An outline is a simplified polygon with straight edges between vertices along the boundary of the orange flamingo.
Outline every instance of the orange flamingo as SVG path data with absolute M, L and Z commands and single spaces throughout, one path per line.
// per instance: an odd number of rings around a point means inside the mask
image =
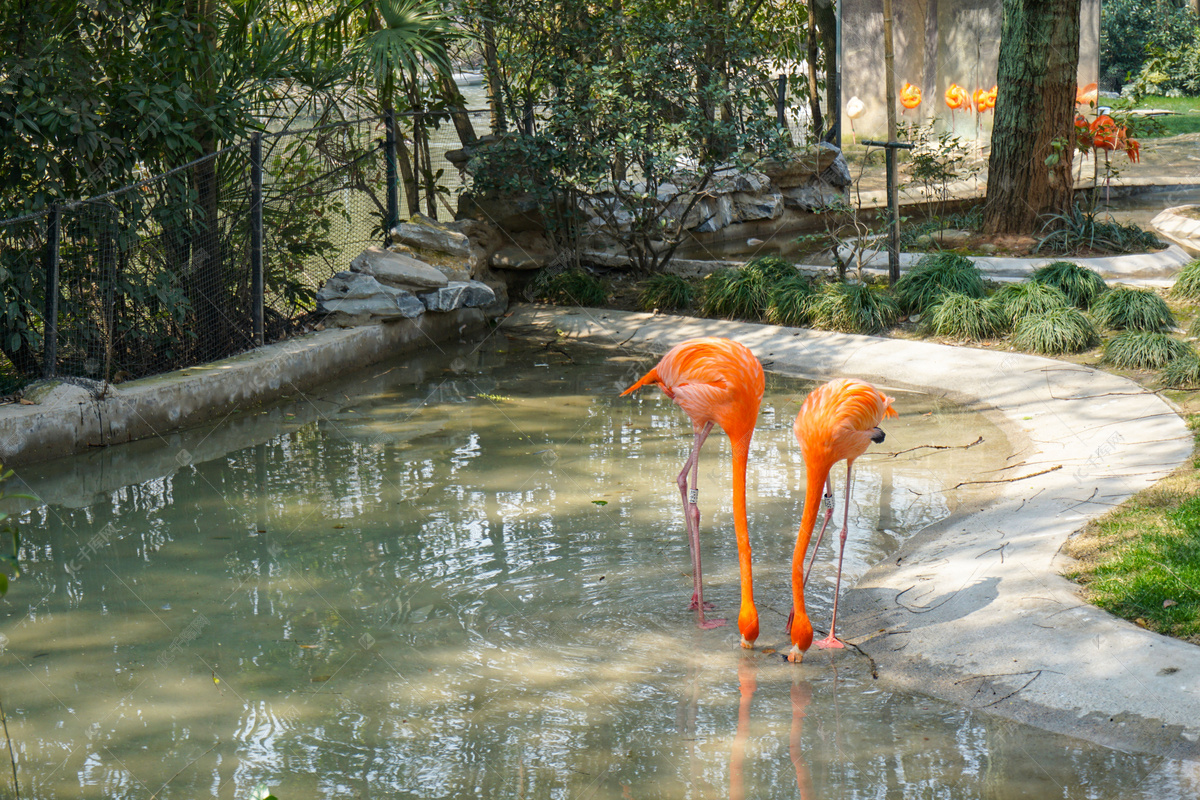
M 898 416 L 891 406 L 893 400 L 867 383 L 852 379 L 837 379 L 817 388 L 805 400 L 793 426 L 806 466 L 806 489 L 803 515 L 793 557 L 792 576 L 794 600 L 793 612 L 788 621 L 793 646 L 788 656 L 788 661 L 800 661 L 812 642 L 813 629 L 806 612 L 803 585 L 812 571 L 812 559 L 806 571 L 803 562 L 818 513 L 819 501 L 829 482 L 829 473 L 834 464 L 843 459 L 847 461 L 844 519 L 840 539 L 837 580 L 829 637 L 816 643 L 823 648 L 839 648 L 843 646 L 835 637 L 836 616 L 844 548 L 848 531 L 848 516 L 853 462 L 873 443 L 883 442 L 885 433 L 878 427 L 883 418 Z M 825 525 L 832 516 L 832 493 L 827 495 Z M 812 558 L 820 542 L 819 536 Z
M 649 372 L 621 394 L 626 395 L 643 386 L 655 384 L 690 416 L 693 426 L 695 444 L 676 481 L 683 499 L 693 567 L 694 593 L 690 607 L 697 610 L 700 628 L 712 628 L 724 624 L 724 620 L 705 621 L 699 545 L 699 520 L 697 486 L 699 453 L 714 424 L 720 424 L 732 441 L 734 472 L 733 480 L 734 522 L 739 554 L 741 585 L 741 607 L 738 620 L 742 647 L 751 648 L 759 632 L 759 620 L 753 597 L 751 554 L 746 516 L 746 472 L 750 442 L 757 419 L 765 385 L 764 373 L 760 362 L 745 346 L 725 338 L 700 338 L 684 342 L 670 350 Z
M 1094 105 L 1098 99 L 1098 88 L 1097 83 L 1093 82 L 1084 87 L 1077 87 L 1076 97 L 1075 101 L 1076 105 Z
M 920 105 L 922 98 L 922 90 L 918 87 L 906 81 L 901 90 L 900 95 L 901 104 L 907 110 L 913 109 Z
M 945 99 L 948 106 L 951 110 L 968 110 L 970 107 L 970 99 L 965 89 L 961 87 L 956 83 L 952 83 L 945 93 Z

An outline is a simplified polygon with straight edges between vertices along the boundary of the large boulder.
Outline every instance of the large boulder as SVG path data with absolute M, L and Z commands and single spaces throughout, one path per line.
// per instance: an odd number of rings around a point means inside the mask
M 384 319 L 407 318 L 417 317 L 425 311 L 425 305 L 409 291 L 383 284 L 370 275 L 351 272 L 340 272 L 331 277 L 317 293 L 317 312 L 332 315 L 334 323 L 344 326 L 372 322 Z
M 782 162 L 771 159 L 764 162 L 762 171 L 768 176 L 776 187 L 783 189 L 803 186 L 817 179 L 833 166 L 838 159 L 845 161 L 839 148 L 827 142 L 821 142 L 815 149 L 796 154 L 786 161 Z M 849 171 L 847 165 L 845 173 L 848 185 Z
M 398 223 L 391 231 L 391 241 L 409 246 L 465 258 L 469 255 L 470 242 L 467 236 L 451 227 L 418 213 L 412 216 L 409 220 Z
M 510 237 L 510 243 L 497 249 L 492 255 L 491 264 L 494 268 L 512 270 L 530 270 L 542 268 L 553 261 L 555 256 L 555 248 L 546 235 L 539 232 L 528 231 L 514 234 Z
M 763 193 L 736 192 L 730 196 L 733 204 L 733 213 L 735 221 L 749 221 L 763 219 L 778 219 L 784 212 L 784 201 L 781 192 L 772 191 Z
M 433 312 L 445 312 L 460 308 L 482 308 L 493 304 L 497 298 L 495 291 L 486 284 L 478 281 L 452 281 L 447 287 L 419 296 L 427 310 Z
M 699 222 L 691 229 L 699 233 L 714 232 L 730 225 L 734 218 L 734 205 L 730 195 L 726 194 L 702 196 L 694 208 L 699 218 Z
M 781 190 L 785 207 L 808 211 L 821 210 L 832 204 L 845 201 L 845 196 L 842 190 L 837 189 L 822 182 L 818 181 L 808 185 Z
M 374 277 L 383 284 L 411 291 L 426 291 L 443 287 L 448 283 L 447 277 L 439 270 L 422 261 L 403 254 L 391 252 L 378 247 L 370 247 L 353 260 L 350 266 L 352 271 Z

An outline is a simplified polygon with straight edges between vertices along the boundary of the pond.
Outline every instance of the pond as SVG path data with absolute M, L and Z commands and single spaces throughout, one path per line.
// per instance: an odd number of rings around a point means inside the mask
M 27 572 L 0 603 L 0 688 L 24 798 L 248 798 L 261 783 L 281 798 L 663 798 L 744 797 L 1132 798 L 1183 795 L 1184 767 L 1157 758 L 1123 753 L 890 689 L 855 651 L 813 652 L 800 667 L 786 664 L 789 559 L 801 511 L 803 467 L 790 425 L 811 382 L 771 374 L 751 456 L 749 506 L 762 634 L 753 653 L 737 646 L 738 579 L 731 517 L 729 445 L 723 433 L 710 439 L 701 462 L 700 497 L 707 596 L 731 625 L 702 632 L 688 610 L 690 565 L 675 479 L 691 442 L 687 418 L 657 390 L 621 399 L 616 394 L 655 361 L 646 355 L 493 334 L 484 341 L 442 346 L 445 353 L 387 363 L 276 408 L 161 441 L 138 443 L 22 471 L 46 502 L 22 515 Z M 925 395 L 897 392 L 898 419 L 856 469 L 846 570 L 850 582 L 912 533 L 973 498 L 952 487 L 994 468 L 1011 456 L 1009 441 L 987 417 Z M 829 621 L 835 551 L 823 545 L 810 610 L 818 629 Z

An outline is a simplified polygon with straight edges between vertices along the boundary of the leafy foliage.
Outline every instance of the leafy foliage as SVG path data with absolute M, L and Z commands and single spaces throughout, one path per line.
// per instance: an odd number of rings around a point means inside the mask
M 794 265 L 782 257 L 771 255 L 755 257 L 747 262 L 743 268 L 746 272 L 758 275 L 763 283 L 767 285 L 773 285 L 790 278 L 796 277 L 798 273 Z
M 975 298 L 984 297 L 984 288 L 982 274 L 970 259 L 953 253 L 943 252 L 922 257 L 912 269 L 902 276 L 895 286 L 896 299 L 904 313 L 921 313 L 935 305 L 943 294 L 956 293 Z
M 671 310 L 686 309 L 692 305 L 696 298 L 696 288 L 686 279 L 677 275 L 666 273 L 659 273 L 651 276 L 643 283 L 639 298 L 639 306 L 646 312 L 654 309 Z
M 1128 287 L 1116 287 L 1099 298 L 1092 310 L 1098 325 L 1104 328 L 1116 330 L 1133 330 L 1153 332 L 1164 332 L 1175 326 L 1175 319 L 1165 301 L 1151 290 Z
M 904 186 L 922 185 L 927 199 L 939 203 L 938 207 L 943 209 L 950 196 L 950 184 L 956 180 L 968 179 L 978 172 L 979 168 L 971 159 L 973 145 L 951 131 L 935 133 L 932 122 L 926 125 L 917 123 L 903 126 L 898 134 L 898 138 L 917 144 L 908 154 L 907 170 L 908 180 Z M 934 215 L 934 208 L 931 204 L 929 214 Z
M 767 321 L 773 324 L 794 327 L 807 326 L 810 321 L 810 305 L 815 294 L 811 282 L 805 278 L 794 276 L 785 279 L 775 285 L 770 294 L 765 316 Z
M 978 340 L 995 338 L 1007 332 L 1011 324 L 1011 319 L 1004 306 L 992 299 L 976 298 L 957 293 L 946 293 L 930 311 L 929 328 L 935 335 L 970 340 Z
M 1050 284 L 1032 281 L 1007 284 L 994 294 L 992 298 L 1004 312 L 1012 325 L 1026 316 L 1047 312 L 1053 308 L 1068 307 L 1068 299 L 1062 291 Z
M 1042 230 L 1045 234 L 1037 243 L 1033 252 L 1072 253 L 1084 248 L 1113 253 L 1125 253 L 1140 252 L 1163 247 L 1162 242 L 1153 234 L 1143 230 L 1135 225 L 1101 221 L 1097 212 L 1085 209 L 1077 204 L 1067 213 L 1046 215 Z
M 1161 384 L 1167 387 L 1194 390 L 1200 386 L 1200 354 L 1192 347 L 1191 352 L 1168 362 L 1162 370 L 1159 377 Z
M 1155 369 L 1163 367 L 1175 359 L 1185 357 L 1194 352 L 1192 347 L 1187 343 L 1163 333 L 1152 333 L 1141 331 L 1127 331 L 1116 336 L 1106 343 L 1104 350 L 1105 360 L 1120 368 L 1143 369 Z
M 895 324 L 900 314 L 899 306 L 889 291 L 883 288 L 875 289 L 865 284 L 832 283 L 825 286 L 812 299 L 810 307 L 811 319 L 817 327 L 849 333 L 875 334 L 885 331 Z
M 543 268 L 535 280 L 533 290 L 535 296 L 548 302 L 568 305 L 591 306 L 601 306 L 607 301 L 608 291 L 603 282 L 580 269 L 571 269 L 555 272 Z
M 1175 281 L 1168 295 L 1174 299 L 1191 302 L 1200 302 L 1200 258 L 1184 266 L 1177 275 Z
M 1022 318 L 1015 323 L 1012 340 L 1014 345 L 1022 350 L 1049 355 L 1081 352 L 1095 346 L 1100 338 L 1093 324 L 1082 311 L 1068 306 L 1064 306 Z
M 705 315 L 740 319 L 760 319 L 765 312 L 770 296 L 769 288 L 760 272 L 739 268 L 718 269 L 704 278 L 701 310 Z
M 1097 297 L 1108 290 L 1108 285 L 1096 271 L 1069 261 L 1056 261 L 1036 269 L 1030 276 L 1029 280 L 1055 287 L 1063 293 L 1070 304 L 1085 310 L 1091 307 Z
M 1100 54 L 1102 88 L 1113 91 L 1120 91 L 1123 85 L 1139 75 L 1147 58 L 1147 48 L 1171 52 L 1180 50 L 1191 38 L 1195 20 L 1188 7 L 1170 2 L 1142 2 L 1138 0 L 1105 0 L 1101 7 Z M 1161 69 L 1167 65 L 1157 64 L 1151 69 Z M 1179 75 L 1184 73 L 1175 71 L 1168 74 Z

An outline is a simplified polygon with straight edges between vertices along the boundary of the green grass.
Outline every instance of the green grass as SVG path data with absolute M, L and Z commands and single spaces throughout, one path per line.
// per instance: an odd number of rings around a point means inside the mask
M 1200 355 L 1193 348 L 1191 352 L 1168 363 L 1162 370 L 1159 376 L 1159 381 L 1164 387 L 1182 389 L 1195 389 L 1200 387 Z
M 940 302 L 932 308 L 928 322 L 930 330 L 936 335 L 959 339 L 976 340 L 997 338 L 1007 332 L 1011 325 L 1011 320 L 1003 306 L 991 299 L 975 298 L 957 293 L 942 295 Z
M 885 288 L 875 289 L 863 284 L 846 284 L 836 283 L 825 286 L 812 300 L 810 310 L 812 322 L 819 328 L 850 333 L 874 334 L 883 332 L 895 324 L 900 314 L 897 302 Z
M 759 273 L 735 268 L 731 268 L 717 270 L 705 277 L 703 285 L 703 296 L 701 302 L 701 311 L 706 315 L 728 318 L 757 320 L 763 316 L 769 297 L 768 292 Z
M 1156 236 L 1132 224 L 1123 224 L 1102 220 L 1096 212 L 1086 210 L 1077 204 L 1069 211 L 1062 214 L 1045 215 L 1042 231 L 1045 235 L 1037 242 L 1033 252 L 1074 253 L 1086 248 L 1109 253 L 1125 253 L 1142 252 L 1165 246 Z
M 1174 360 L 1194 353 L 1193 348 L 1187 343 L 1163 333 L 1154 333 L 1139 331 L 1127 331 L 1116 336 L 1105 345 L 1104 356 L 1106 361 L 1120 368 L 1141 369 L 1155 369 L 1162 368 Z
M 1015 325 L 1017 321 L 1029 316 L 1043 313 L 1052 309 L 1069 307 L 1069 301 L 1065 294 L 1054 286 L 1041 282 L 1028 281 L 1008 284 L 995 293 L 991 299 L 1006 313 L 1011 324 Z
M 811 319 L 810 308 L 815 293 L 810 282 L 803 277 L 790 277 L 777 284 L 771 292 L 765 314 L 766 320 L 772 324 L 795 327 L 808 325 Z
M 902 276 L 895 286 L 896 299 L 903 313 L 923 313 L 937 303 L 943 294 L 957 293 L 976 298 L 983 297 L 985 292 L 981 273 L 971 260 L 955 253 L 943 252 L 922 257 L 915 266 Z
M 1143 134 L 1141 138 L 1148 139 L 1190 133 L 1200 132 L 1200 98 L 1181 97 L 1177 98 L 1147 95 L 1137 103 L 1136 108 L 1145 109 L 1163 109 L 1178 112 L 1174 114 L 1155 118 L 1162 127 L 1162 132 Z
M 1193 338 L 1200 338 L 1200 313 L 1197 313 L 1195 317 L 1192 320 L 1187 332 L 1187 336 Z
M 534 280 L 532 288 L 535 297 L 548 302 L 567 305 L 594 306 L 604 305 L 608 297 L 608 291 L 604 282 L 581 270 L 573 269 L 548 275 L 544 269 Z
M 1045 284 L 1057 288 L 1065 295 L 1068 302 L 1078 308 L 1087 310 L 1100 295 L 1108 290 L 1108 286 L 1102 277 L 1096 271 L 1069 261 L 1056 261 L 1036 269 L 1030 276 L 1030 281 Z
M 696 299 L 696 289 L 688 280 L 678 275 L 659 273 L 652 276 L 642 283 L 638 302 L 643 311 L 651 311 L 655 309 L 668 310 L 688 309 Z
M 1175 326 L 1175 320 L 1165 301 L 1151 290 L 1126 287 L 1116 287 L 1100 297 L 1093 306 L 1092 311 L 1098 325 L 1105 329 L 1120 330 L 1136 330 L 1152 332 L 1165 332 Z
M 1072 307 L 1065 306 L 1022 318 L 1015 326 L 1012 339 L 1014 346 L 1022 350 L 1047 355 L 1082 352 L 1096 345 L 1100 339 L 1093 324 L 1083 312 Z
M 759 256 L 748 261 L 742 269 L 747 274 L 757 275 L 763 284 L 770 286 L 798 276 L 798 272 L 793 264 L 782 257 L 771 255 Z
M 1176 280 L 1168 294 L 1173 299 L 1189 302 L 1200 302 L 1200 259 L 1191 262 L 1181 269 L 1177 275 Z

